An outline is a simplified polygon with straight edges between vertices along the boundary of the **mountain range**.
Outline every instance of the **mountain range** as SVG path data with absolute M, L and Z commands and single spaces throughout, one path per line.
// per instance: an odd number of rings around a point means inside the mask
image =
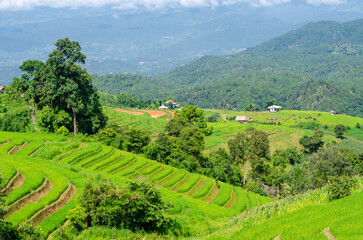
M 151 98 L 164 97 L 166 92 L 176 100 L 188 104 L 193 104 L 203 108 L 244 109 L 248 104 L 253 103 L 262 108 L 267 101 L 273 99 L 286 108 L 291 109 L 317 110 L 324 111 L 333 110 L 350 115 L 363 116 L 363 19 L 342 23 L 331 21 L 323 21 L 311 23 L 236 54 L 220 56 L 207 56 L 175 69 L 166 74 L 153 78 L 124 74 L 113 74 L 102 76 L 95 76 L 94 83 L 101 91 L 115 94 L 126 93 L 142 98 Z

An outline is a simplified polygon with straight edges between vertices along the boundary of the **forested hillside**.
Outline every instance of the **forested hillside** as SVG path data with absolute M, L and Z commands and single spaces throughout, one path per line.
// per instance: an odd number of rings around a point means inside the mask
M 122 84 L 125 80 L 125 75 L 116 77 L 112 85 L 104 84 L 109 82 L 109 76 L 98 76 L 94 86 L 101 87 L 101 91 L 112 93 L 129 93 L 138 97 L 162 97 L 166 92 L 179 101 L 207 108 L 245 109 L 249 103 L 254 103 L 262 109 L 267 100 L 274 99 L 285 108 L 311 110 L 333 110 L 355 116 L 363 116 L 362 100 L 363 84 L 363 19 L 345 23 L 325 22 L 310 23 L 299 29 L 288 33 L 242 52 L 238 54 L 225 56 L 208 56 L 172 71 L 155 79 L 140 77 L 138 81 L 132 81 L 133 75 L 130 76 L 130 84 Z

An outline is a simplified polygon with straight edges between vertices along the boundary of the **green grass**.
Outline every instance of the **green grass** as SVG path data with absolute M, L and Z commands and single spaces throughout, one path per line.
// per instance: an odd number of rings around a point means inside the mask
M 210 202 L 216 204 L 220 206 L 224 206 L 229 200 L 231 198 L 232 186 L 228 184 L 222 183 L 224 182 L 219 182 L 220 187 L 217 196 Z

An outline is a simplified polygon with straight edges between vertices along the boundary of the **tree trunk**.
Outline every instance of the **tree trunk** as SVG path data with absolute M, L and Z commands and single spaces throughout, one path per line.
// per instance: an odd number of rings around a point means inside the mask
M 35 112 L 35 106 L 34 108 L 30 102 L 29 104 L 30 113 L 31 117 L 31 120 L 34 126 L 34 130 L 37 131 L 37 126 Z
M 77 135 L 78 134 L 77 125 L 76 118 L 76 114 L 73 108 L 72 107 L 73 115 L 73 119 L 74 131 L 74 135 Z

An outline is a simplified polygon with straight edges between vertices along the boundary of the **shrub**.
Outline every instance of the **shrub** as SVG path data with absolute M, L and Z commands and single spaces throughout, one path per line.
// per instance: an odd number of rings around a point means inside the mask
M 0 118 L 0 131 L 4 131 L 21 132 L 25 132 L 30 122 L 29 113 L 28 111 L 21 111 L 23 112 L 13 113 L 7 113 L 2 117 L 4 118 Z
M 338 124 L 334 129 L 335 134 L 339 137 L 342 137 L 343 133 L 346 132 L 346 129 L 344 125 L 340 124 Z
M 165 211 L 172 206 L 163 201 L 160 192 L 149 183 L 143 182 L 133 182 L 129 183 L 128 187 L 124 189 L 118 189 L 110 182 L 102 179 L 101 182 L 97 184 L 88 183 L 80 200 L 81 205 L 85 210 L 88 215 L 86 219 L 88 220 L 90 225 L 102 225 L 110 227 L 124 228 L 133 230 L 142 229 L 148 231 L 155 231 L 162 232 L 166 230 L 171 226 L 172 222 L 165 214 Z
M 330 201 L 342 198 L 348 196 L 352 193 L 352 191 L 357 185 L 357 179 L 355 178 L 350 178 L 347 176 L 341 176 L 337 177 L 330 177 L 329 179 L 329 183 L 327 187 L 328 192 Z
M 75 209 L 69 210 L 67 218 L 69 221 L 70 226 L 75 229 L 79 232 L 85 229 L 85 224 L 87 215 L 86 210 L 86 209 L 80 206 L 77 206 Z
M 64 126 L 61 126 L 61 127 L 57 129 L 57 133 L 58 135 L 67 136 L 69 134 L 69 130 Z

